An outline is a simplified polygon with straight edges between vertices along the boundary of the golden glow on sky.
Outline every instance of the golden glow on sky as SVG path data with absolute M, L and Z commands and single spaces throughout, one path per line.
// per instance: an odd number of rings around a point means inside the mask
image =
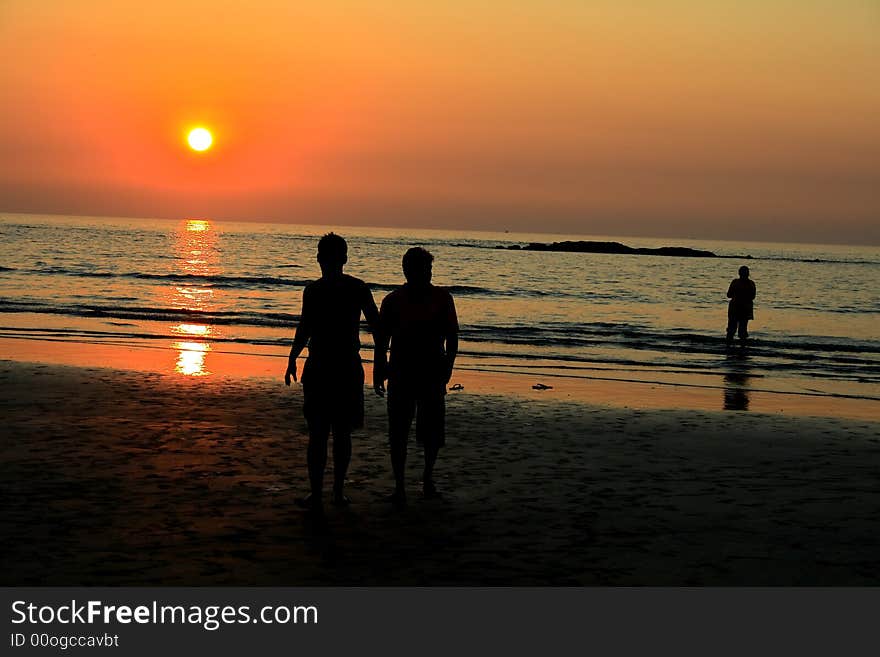
M 187 141 L 191 149 L 200 152 L 210 149 L 213 143 L 213 137 L 210 131 L 202 127 L 198 127 L 191 130 L 187 136 Z
M 347 224 L 769 239 L 787 238 L 880 243 L 880 120 L 880 2 L 866 0 L 665 0 L 661 2 L 620 2 L 616 0 L 411 0 L 346 0 L 328 3 L 212 0 L 73 0 L 55 3 L 3 0 L 0 11 L 0 211 L 210 218 Z M 222 140 L 200 155 L 181 139 L 197 124 Z

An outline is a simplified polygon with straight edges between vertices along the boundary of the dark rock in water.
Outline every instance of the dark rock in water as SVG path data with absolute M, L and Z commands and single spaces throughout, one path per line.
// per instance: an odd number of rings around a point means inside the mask
M 531 243 L 525 246 L 515 245 L 500 248 L 506 248 L 510 250 L 520 250 L 587 253 L 618 254 L 652 255 L 686 257 L 719 257 L 714 252 L 683 247 L 635 248 L 616 242 L 580 241 L 565 241 L 550 243 Z
M 683 247 L 660 247 L 655 249 L 647 248 L 643 248 L 635 249 L 635 253 L 640 254 L 674 256 L 685 257 L 718 257 L 714 252 Z

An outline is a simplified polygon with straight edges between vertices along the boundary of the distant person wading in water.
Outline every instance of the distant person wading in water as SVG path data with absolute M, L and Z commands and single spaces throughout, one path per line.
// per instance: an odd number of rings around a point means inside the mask
M 364 403 L 363 394 L 364 374 L 360 356 L 359 328 L 362 311 L 375 338 L 378 321 L 378 310 L 367 285 L 361 280 L 343 273 L 343 267 L 347 260 L 347 245 L 343 237 L 330 233 L 319 239 L 317 258 L 323 276 L 304 288 L 301 316 L 296 332 L 285 376 L 286 385 L 297 378 L 297 358 L 307 345 L 309 353 L 302 375 L 304 405 L 303 409 L 309 432 L 307 459 L 311 492 L 309 496 L 296 501 L 299 505 L 320 513 L 323 508 L 323 476 L 326 465 L 329 434 L 333 431 L 333 460 L 334 470 L 333 501 L 337 506 L 350 503 L 342 492 L 351 455 L 351 431 L 363 425 Z
M 748 337 L 748 321 L 754 318 L 753 311 L 753 302 L 756 296 L 756 285 L 749 277 L 750 271 L 747 266 L 741 266 L 739 270 L 739 278 L 733 280 L 728 288 L 727 296 L 730 300 L 728 308 L 728 321 L 726 339 L 728 345 L 733 344 L 734 334 L 738 333 L 741 344 L 745 344 Z

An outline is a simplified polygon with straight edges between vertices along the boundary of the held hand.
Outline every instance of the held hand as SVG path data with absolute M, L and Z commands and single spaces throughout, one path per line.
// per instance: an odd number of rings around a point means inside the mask
M 284 376 L 285 385 L 290 386 L 291 384 L 291 376 L 293 381 L 297 381 L 297 366 L 295 360 L 290 360 L 287 369 Z
M 380 365 L 374 365 L 373 376 L 373 387 L 376 395 L 383 398 L 386 392 L 384 384 L 385 379 L 384 368 Z

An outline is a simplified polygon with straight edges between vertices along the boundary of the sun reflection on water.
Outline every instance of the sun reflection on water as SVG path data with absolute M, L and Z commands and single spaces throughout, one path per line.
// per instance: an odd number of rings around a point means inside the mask
M 208 278 L 220 274 L 218 236 L 210 221 L 202 219 L 187 219 L 176 232 L 173 251 L 177 262 L 176 273 L 186 276 L 200 277 L 193 285 L 181 284 L 168 287 L 166 301 L 172 308 L 200 313 L 213 312 L 217 307 L 216 290 Z M 208 339 L 217 333 L 212 325 L 185 322 L 170 326 L 171 333 L 181 336 L 182 340 L 171 343 L 171 347 L 178 352 L 174 371 L 185 376 L 205 376 L 211 373 L 206 364 L 207 354 L 212 350 Z
M 171 328 L 176 333 L 194 336 L 208 336 L 211 332 L 211 328 L 205 325 L 189 324 L 183 323 Z
M 194 219 L 186 220 L 186 230 L 194 232 L 206 231 L 210 229 L 210 222 L 206 220 Z
M 204 342 L 176 342 L 172 344 L 172 348 L 178 350 L 178 355 L 175 370 L 178 373 L 188 376 L 205 376 L 210 374 L 205 363 L 207 353 L 211 351 L 210 345 Z

